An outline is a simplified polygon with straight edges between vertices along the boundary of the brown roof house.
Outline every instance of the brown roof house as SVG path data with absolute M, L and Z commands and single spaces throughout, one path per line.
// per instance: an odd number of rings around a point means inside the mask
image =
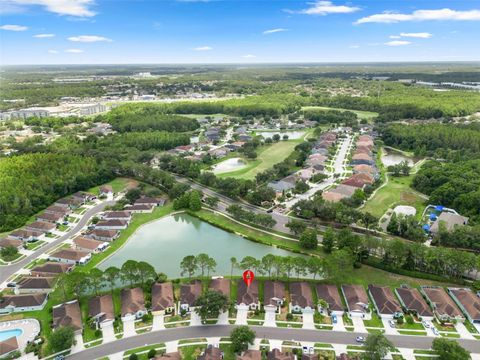
M 15 290 L 15 294 L 30 293 L 46 293 L 51 291 L 53 287 L 55 282 L 55 278 L 51 277 L 25 277 L 20 280 L 17 284 Z
M 237 360 L 262 360 L 262 353 L 260 350 L 256 350 L 250 349 L 252 350 L 247 350 L 242 353 L 242 354 L 237 356 L 236 359 Z
M 121 311 L 122 321 L 134 319 L 138 319 L 142 317 L 147 313 L 147 308 L 146 310 L 143 290 L 140 288 L 135 288 L 131 289 L 122 289 L 120 294 L 121 298 Z
M 313 300 L 311 287 L 308 282 L 292 282 L 289 287 L 290 293 L 290 299 L 289 308 L 290 312 L 298 313 L 309 312 L 313 312 L 315 308 L 315 305 Z
M 37 293 L 35 294 L 9 295 L 4 296 L 0 304 L 0 314 L 16 312 L 35 311 L 42 310 L 46 303 L 48 297 L 47 293 Z
M 113 300 L 111 293 L 106 295 L 98 296 L 89 299 L 89 316 L 94 319 L 97 326 L 101 328 L 107 325 L 113 324 L 115 318 Z
M 210 282 L 209 289 L 212 290 L 219 292 L 224 295 L 229 299 L 230 297 L 230 281 L 229 279 L 221 278 L 218 278 L 214 279 Z
M 128 221 L 124 220 L 102 220 L 104 221 L 100 221 L 95 225 L 95 229 L 106 230 L 123 230 L 127 228 L 129 223 Z
M 12 337 L 6 339 L 2 341 L 0 341 L 0 357 L 5 358 L 9 357 L 7 356 L 9 355 L 13 355 L 14 352 L 19 351 L 18 341 L 16 336 L 12 336 Z
M 197 360 L 219 360 L 223 359 L 223 352 L 217 347 L 209 345 L 205 351 L 198 358 L 197 356 Z
M 285 301 L 285 286 L 283 282 L 279 281 L 273 281 L 269 280 L 264 282 L 264 306 L 274 306 L 277 311 L 280 312 L 283 305 Z
M 149 213 L 153 212 L 154 206 L 153 204 L 137 204 L 133 205 L 126 205 L 124 210 L 132 213 Z
M 14 247 L 18 249 L 19 249 L 23 248 L 24 242 L 21 240 L 9 237 L 4 238 L 0 239 L 0 248 Z
M 50 206 L 44 210 L 44 213 L 59 214 L 63 216 L 69 215 L 68 214 L 72 211 L 69 209 L 64 207 L 53 205 Z
M 416 314 L 424 320 L 433 320 L 434 316 L 432 311 L 427 303 L 418 290 L 416 289 L 405 287 L 401 287 L 394 289 L 397 295 L 403 308 L 407 311 Z
M 317 297 L 319 302 L 318 304 L 318 311 L 321 313 L 328 313 L 337 315 L 342 316 L 344 312 L 344 308 L 341 299 L 338 289 L 336 285 L 321 284 L 317 284 L 316 289 Z M 320 299 L 326 302 L 328 306 L 326 310 L 320 305 Z
M 368 291 L 373 301 L 373 303 L 378 315 L 383 319 L 388 319 L 397 318 L 402 315 L 402 311 L 400 305 L 396 299 L 392 291 L 389 287 L 385 286 L 378 286 L 369 284 L 368 287 Z
M 38 265 L 31 269 L 30 275 L 36 277 L 55 277 L 63 273 L 69 272 L 74 265 L 55 262 L 48 262 L 41 265 Z
M 61 249 L 49 255 L 49 261 L 56 261 L 68 264 L 74 264 L 72 265 L 78 264 L 82 265 L 87 263 L 91 258 L 91 253 L 72 249 Z
M 54 306 L 52 310 L 53 314 L 53 328 L 56 329 L 67 326 L 72 327 L 76 334 L 81 334 L 83 329 L 83 325 L 80 308 L 79 304 L 77 300 L 73 300 L 59 305 Z
M 442 287 L 436 286 L 422 286 L 420 291 L 423 293 L 434 312 L 435 317 L 440 321 L 450 321 L 455 320 L 460 321 L 464 321 L 464 318 L 460 310 L 452 299 L 445 291 Z
M 99 191 L 99 196 L 107 196 L 105 197 L 113 196 L 113 187 L 110 185 L 102 185 L 104 186 L 100 186 Z
M 171 352 L 173 353 L 167 353 L 162 355 L 158 355 L 153 359 L 158 360 L 181 360 L 181 357 L 179 352 Z
M 108 242 L 95 240 L 96 239 L 86 238 L 88 237 L 77 236 L 73 241 L 74 244 L 77 250 L 88 252 L 100 252 L 104 250 L 108 247 Z
M 368 165 L 372 165 L 374 164 L 374 160 L 368 155 L 363 153 L 359 153 L 354 155 L 353 155 L 351 164 L 352 163 L 354 165 L 358 165 L 363 164 Z
M 180 290 L 179 311 L 183 312 L 187 312 L 191 310 L 194 306 L 196 301 L 202 293 L 202 284 L 200 280 L 195 280 L 188 284 L 182 284 Z
M 152 306 L 151 310 L 153 315 L 157 315 L 158 314 L 163 315 L 167 313 L 173 313 L 175 310 L 175 305 L 173 287 L 171 282 L 165 282 L 163 283 L 154 283 L 152 287 Z
M 86 235 L 96 240 L 105 241 L 109 241 L 109 242 L 113 241 L 119 237 L 120 233 L 118 230 L 105 230 L 95 229 Z
M 42 237 L 45 233 L 42 231 L 35 231 L 23 229 L 19 229 L 9 234 L 9 237 L 21 240 L 27 242 L 37 240 Z
M 294 355 L 291 353 L 286 352 L 286 353 L 281 352 L 279 349 L 276 348 L 268 352 L 267 356 L 267 360 L 295 360 L 295 355 Z
M 63 214 L 59 213 L 48 213 L 44 212 L 44 213 L 37 216 L 36 220 L 42 222 L 47 222 L 54 223 L 54 224 L 63 220 L 64 216 Z
M 467 288 L 448 288 L 448 291 L 452 297 L 455 302 L 459 307 L 470 322 L 474 324 L 480 324 L 480 299 L 471 289 Z
M 122 220 L 130 222 L 131 218 L 131 213 L 125 210 L 121 211 L 111 211 L 104 213 L 103 218 L 103 219 L 108 220 Z
M 369 303 L 368 296 L 364 288 L 360 285 L 342 285 L 341 289 L 349 312 L 350 317 L 360 317 L 366 319 L 371 319 L 371 313 L 369 309 Z
M 48 222 L 40 221 L 36 221 L 32 223 L 25 226 L 25 230 L 38 231 L 43 233 L 47 233 L 52 231 L 56 228 L 56 224 Z
M 244 279 L 240 279 L 237 284 L 237 307 L 240 306 L 244 307 L 247 306 L 251 310 L 260 309 L 259 292 L 258 287 L 258 281 L 254 279 L 248 287 L 243 280 Z
M 450 231 L 454 230 L 456 226 L 465 226 L 468 222 L 468 218 L 460 215 L 448 212 L 442 212 L 435 221 L 430 228 L 430 232 L 434 234 L 438 233 L 440 228 L 440 224 L 443 224 L 446 230 Z

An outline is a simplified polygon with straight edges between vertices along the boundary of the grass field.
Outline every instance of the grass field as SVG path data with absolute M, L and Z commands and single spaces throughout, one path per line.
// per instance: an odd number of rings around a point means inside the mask
M 129 184 L 134 183 L 135 183 L 135 181 L 130 179 L 124 178 L 117 178 L 103 185 L 108 185 L 112 186 L 114 192 L 117 193 L 123 191 Z M 94 194 L 98 194 L 100 186 L 94 186 L 86 191 Z
M 373 118 L 378 116 L 378 113 L 374 112 L 355 110 L 340 108 L 325 107 L 319 106 L 306 106 L 301 108 L 303 109 L 301 110 L 312 110 L 316 109 L 323 110 L 331 110 L 350 111 L 356 113 L 359 119 L 365 119 L 370 122 Z
M 299 144 L 302 140 L 296 140 L 280 141 L 271 145 L 262 147 L 257 153 L 258 155 L 256 159 L 249 161 L 246 167 L 236 171 L 222 173 L 217 175 L 220 177 L 231 177 L 245 179 L 254 179 L 257 174 L 270 168 L 287 158 L 294 150 L 295 146 Z
M 367 201 L 364 207 L 362 207 L 361 211 L 370 213 L 375 216 L 380 217 L 390 208 L 395 205 L 409 205 L 415 207 L 417 210 L 417 215 L 420 216 L 424 208 L 425 204 L 424 205 L 425 200 L 416 192 L 410 188 L 414 175 L 411 175 L 407 177 L 395 177 L 389 176 L 388 183 L 377 191 L 374 196 Z

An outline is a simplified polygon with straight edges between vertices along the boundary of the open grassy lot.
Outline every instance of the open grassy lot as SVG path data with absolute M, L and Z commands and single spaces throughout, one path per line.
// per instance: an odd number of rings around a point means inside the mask
M 387 184 L 381 188 L 369 199 L 361 210 L 365 212 L 369 212 L 375 216 L 380 217 L 390 208 L 397 205 L 409 205 L 415 207 L 417 210 L 417 214 L 420 216 L 424 208 L 424 199 L 420 196 L 418 192 L 414 191 L 410 186 L 412 182 L 414 175 L 412 175 L 405 177 L 395 177 L 389 176 Z
M 133 180 L 125 178 L 117 178 L 103 185 L 108 185 L 112 186 L 113 190 L 115 193 L 120 192 L 127 188 L 130 184 L 135 183 L 137 182 Z M 94 186 L 86 191 L 94 194 L 98 194 L 100 186 Z
M 303 140 L 289 140 L 287 141 L 280 141 L 271 145 L 261 147 L 257 152 L 258 156 L 255 160 L 248 161 L 248 165 L 246 167 L 236 171 L 218 174 L 219 177 L 232 177 L 244 179 L 254 179 L 257 174 L 270 168 L 287 158 L 293 151 L 296 145 L 297 145 Z
M 301 110 L 313 110 L 317 109 L 322 110 L 331 110 L 350 111 L 356 113 L 359 119 L 365 119 L 370 122 L 373 118 L 378 116 L 378 113 L 374 112 L 347 109 L 317 106 L 306 106 L 301 108 L 303 109 Z

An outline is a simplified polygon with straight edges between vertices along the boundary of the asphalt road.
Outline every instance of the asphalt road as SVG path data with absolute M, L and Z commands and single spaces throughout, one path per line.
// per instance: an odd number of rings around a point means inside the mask
M 200 326 L 184 327 L 160 330 L 118 340 L 108 343 L 99 345 L 68 356 L 68 359 L 77 360 L 88 360 L 101 358 L 116 353 L 148 345 L 153 345 L 159 343 L 183 339 L 218 337 L 228 337 L 235 325 L 209 325 L 205 326 Z M 257 338 L 264 338 L 266 339 L 304 341 L 334 344 L 358 345 L 355 340 L 356 336 L 366 336 L 363 333 L 314 330 L 252 326 L 251 327 L 256 333 Z M 416 349 L 430 349 L 433 338 L 420 336 L 396 335 L 385 335 L 397 347 Z M 473 353 L 480 353 L 480 342 L 477 340 L 471 340 L 457 339 L 461 346 Z
M 103 210 L 107 206 L 115 204 L 114 200 L 110 200 L 97 205 L 85 212 L 83 216 L 75 226 L 66 233 L 57 239 L 51 242 L 46 244 L 38 249 L 28 256 L 24 258 L 20 261 L 16 263 L 9 265 L 4 266 L 0 266 L 0 284 L 2 284 L 18 271 L 37 258 L 42 254 L 55 247 L 62 242 L 76 234 L 82 230 L 85 225 L 86 225 L 90 218 L 94 216 Z

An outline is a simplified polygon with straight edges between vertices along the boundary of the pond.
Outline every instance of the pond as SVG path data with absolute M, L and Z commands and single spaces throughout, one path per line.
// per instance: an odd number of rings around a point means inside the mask
M 235 158 L 231 158 L 223 161 L 213 166 L 213 172 L 216 174 L 234 171 L 239 170 L 247 166 L 247 163 L 241 158 L 237 157 Z
M 289 139 L 289 140 L 293 140 L 302 138 L 304 136 L 305 132 L 306 131 L 296 131 L 294 130 L 290 131 L 286 130 L 288 131 L 258 131 L 257 130 L 256 135 L 260 135 L 264 137 L 265 138 L 272 138 L 274 134 L 279 134 L 282 138 L 284 135 L 288 135 Z
M 186 214 L 179 214 L 163 218 L 145 225 L 137 230 L 123 247 L 112 256 L 97 266 L 103 270 L 111 266 L 120 267 L 127 260 L 145 261 L 154 266 L 157 272 L 163 272 L 170 278 L 177 278 L 181 276 L 179 264 L 186 255 L 197 255 L 201 253 L 205 253 L 214 258 L 217 263 L 216 271 L 210 275 L 230 275 L 230 257 L 236 257 L 238 261 L 247 256 L 252 256 L 258 259 L 269 253 L 281 256 L 298 256 L 297 254 L 247 240 L 235 234 L 227 232 Z M 236 269 L 235 275 L 240 275 L 241 271 Z
M 408 165 L 411 167 L 415 164 L 412 158 L 406 156 L 399 152 L 392 149 L 384 149 L 384 153 L 381 158 L 382 162 L 386 167 L 396 165 L 404 161 L 407 161 Z

